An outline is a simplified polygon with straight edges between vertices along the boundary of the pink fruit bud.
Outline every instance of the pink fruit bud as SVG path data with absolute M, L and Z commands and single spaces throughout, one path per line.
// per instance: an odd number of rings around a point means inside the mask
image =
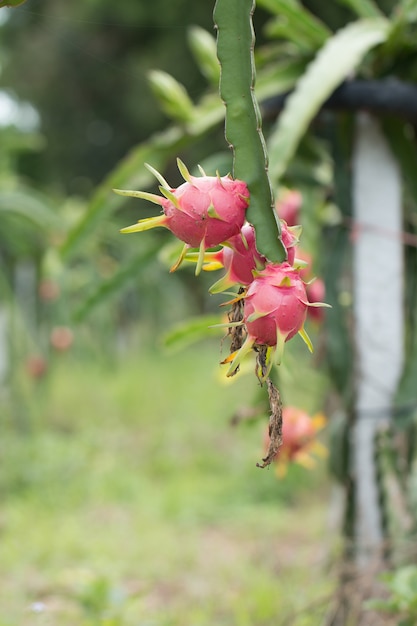
M 48 365 L 46 360 L 43 356 L 34 354 L 27 357 L 25 364 L 26 371 L 29 376 L 34 379 L 40 379 L 44 377 L 47 372 Z
M 282 242 L 287 252 L 287 260 L 290 265 L 294 265 L 296 251 L 296 247 L 299 241 L 299 237 L 301 232 L 301 226 L 288 226 L 285 220 L 280 219 L 281 229 L 281 236 Z
M 315 425 L 310 416 L 304 411 L 295 407 L 283 407 L 283 443 L 278 454 L 282 454 L 291 460 L 299 452 L 314 440 L 316 436 L 316 430 Z
M 60 289 L 58 283 L 50 279 L 44 279 L 40 282 L 38 290 L 40 298 L 44 301 L 48 301 L 52 302 L 58 298 L 60 294 Z
M 323 280 L 317 277 L 314 281 L 306 285 L 306 289 L 308 297 L 310 303 L 318 303 L 323 301 L 325 297 L 325 284 Z M 322 308 L 316 307 L 309 307 L 308 316 L 313 320 L 318 323 L 322 322 L 324 318 L 324 312 Z
M 243 225 L 249 200 L 249 190 L 243 181 L 233 179 L 229 176 L 207 176 L 203 173 L 201 177 L 191 176 L 184 164 L 178 159 L 177 164 L 186 182 L 175 189 L 171 188 L 162 176 L 155 169 L 148 167 L 161 183 L 160 190 L 164 197 L 140 191 L 115 191 L 122 195 L 144 198 L 160 205 L 164 211 L 162 215 L 141 220 L 135 225 L 122 229 L 123 233 L 144 231 L 159 226 L 167 228 L 179 239 L 185 243 L 185 249 L 174 269 L 182 262 L 187 247 L 198 248 L 200 251 L 196 274 L 200 272 L 206 249 L 220 244 L 238 234 Z
M 285 220 L 288 226 L 296 226 L 299 222 L 299 214 L 302 203 L 302 196 L 300 192 L 296 190 L 285 190 L 276 202 L 276 211 L 279 218 Z
M 64 326 L 57 326 L 52 329 L 50 336 L 50 342 L 52 347 L 56 350 L 60 352 L 65 352 L 72 346 L 74 339 L 73 331 L 69 328 Z
M 236 284 L 247 286 L 254 280 L 254 271 L 258 271 L 264 268 L 267 259 L 261 255 L 256 248 L 255 231 L 252 225 L 247 223 L 242 228 L 239 234 L 234 236 L 227 241 L 221 250 L 211 255 L 211 262 L 217 263 L 217 266 L 209 267 L 205 269 L 217 269 L 217 267 L 222 266 L 226 269 L 226 274 L 210 288 L 210 293 L 217 293 L 225 290 Z
M 226 268 L 226 274 L 210 288 L 210 293 L 217 293 L 224 291 L 237 284 L 246 287 L 251 284 L 254 279 L 254 272 L 258 272 L 264 268 L 268 260 L 259 253 L 256 247 L 255 230 L 251 224 L 246 223 L 242 228 L 239 234 L 232 237 L 223 244 L 223 248 L 216 252 L 210 252 L 205 255 L 203 269 L 209 271 L 218 269 L 222 267 Z M 288 227 L 286 223 L 281 220 L 281 238 L 287 253 L 287 260 L 290 265 L 294 264 L 296 247 L 299 241 L 300 227 Z M 186 255 L 188 259 L 193 260 L 193 255 Z

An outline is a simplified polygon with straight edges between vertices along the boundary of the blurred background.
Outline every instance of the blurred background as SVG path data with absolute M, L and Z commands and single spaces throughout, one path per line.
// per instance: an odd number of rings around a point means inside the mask
M 181 324 L 200 315 L 219 316 L 220 297 L 207 294 L 213 276 L 195 279 L 192 268 L 168 274 L 172 237 L 162 229 L 139 236 L 120 236 L 119 229 L 153 212 L 151 206 L 124 202 L 113 211 L 114 169 L 119 181 L 147 175 L 144 160 L 158 168 L 160 160 L 140 147 L 172 124 L 157 101 L 148 77 L 150 70 L 164 70 L 183 84 L 194 101 L 208 93 L 207 82 L 190 51 L 190 27 L 197 25 L 214 36 L 211 3 L 179 2 L 28 1 L 16 9 L 0 9 L 0 137 L 0 256 L 1 548 L 1 624 L 142 624 L 275 623 L 277 609 L 289 616 L 303 609 L 304 600 L 288 594 L 300 570 L 307 587 L 326 594 L 330 584 L 325 574 L 320 581 L 307 571 L 327 558 L 319 541 L 327 525 L 325 507 L 308 497 L 311 489 L 322 491 L 323 470 L 292 469 L 285 480 L 254 466 L 262 458 L 268 413 L 239 427 L 230 425 L 233 415 L 260 394 L 251 370 L 232 384 L 226 384 L 220 369 L 222 330 L 193 344 Z M 224 141 L 221 107 L 215 126 L 167 158 L 165 174 L 174 185 L 180 179 L 174 162 L 177 155 L 193 168 L 215 153 L 228 172 L 232 163 Z M 287 365 L 287 397 L 311 412 L 320 410 L 326 377 L 307 374 L 300 388 Z M 260 9 L 255 18 L 259 35 L 268 15 Z M 289 360 L 305 359 L 303 350 L 299 345 Z M 213 102 L 223 107 L 213 88 Z
M 264 453 L 269 409 L 250 365 L 228 382 L 219 364 L 229 349 L 221 330 L 206 328 L 222 318 L 221 297 L 208 294 L 214 275 L 195 277 L 191 266 L 172 274 L 168 271 L 178 247 L 165 229 L 123 237 L 120 228 L 158 212 L 149 203 L 117 197 L 112 188 L 157 190 L 145 162 L 161 170 L 173 187 L 181 180 L 174 160 L 178 155 L 194 171 L 199 162 L 209 174 L 230 172 L 233 163 L 224 138 L 223 105 L 219 97 L 211 3 L 122 0 L 28 0 L 17 8 L 0 8 L 0 579 L 0 626 L 46 624 L 99 626 L 278 625 L 316 626 L 329 611 L 337 581 L 335 569 L 340 550 L 341 494 L 332 485 L 327 469 L 328 417 L 336 414 L 336 444 L 329 455 L 333 473 L 345 485 L 345 411 L 352 398 L 351 277 L 348 269 L 351 257 L 348 147 L 351 142 L 351 114 L 325 111 L 302 142 L 277 191 L 279 216 L 304 226 L 301 254 L 311 265 L 319 291 L 315 299 L 330 301 L 338 315 L 312 314 L 307 323 L 316 351 L 312 357 L 298 339 L 289 343 L 278 377 L 284 405 L 309 416 L 316 427 L 310 446 L 265 471 L 256 468 Z M 301 21 L 288 3 L 262 1 L 254 14 L 260 100 L 290 91 L 327 36 L 357 18 L 362 9 L 354 1 L 322 5 L 314 0 L 299 5 Z M 385 77 L 407 65 L 393 51 L 364 65 L 363 76 Z M 265 109 L 264 131 L 269 134 L 282 104 Z M 312 18 L 321 36 L 305 27 Z M 279 19 L 272 15 L 285 7 L 290 11 Z M 394 3 L 380 3 L 387 13 Z M 413 79 L 415 62 L 407 70 Z

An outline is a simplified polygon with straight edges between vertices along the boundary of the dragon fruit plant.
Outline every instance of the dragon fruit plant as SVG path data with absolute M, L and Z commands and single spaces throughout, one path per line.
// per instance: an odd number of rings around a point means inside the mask
M 259 379 L 265 381 L 272 365 L 274 352 L 280 364 L 285 342 L 298 333 L 312 351 L 312 344 L 304 328 L 308 307 L 324 306 L 319 302 L 310 303 L 299 269 L 293 267 L 299 231 L 297 227 L 290 228 L 281 220 L 281 239 L 288 258 L 284 263 L 275 264 L 259 253 L 256 246 L 255 231 L 252 225 L 245 222 L 245 214 L 250 202 L 250 194 L 245 182 L 226 176 L 207 176 L 201 169 L 202 177 L 192 176 L 182 161 L 178 159 L 177 163 L 185 182 L 175 189 L 169 186 L 161 174 L 148 165 L 160 183 L 161 196 L 141 191 L 114 190 L 119 194 L 147 199 L 162 206 L 163 213 L 155 217 L 142 219 L 138 223 L 123 229 L 123 233 L 141 232 L 158 226 L 167 228 L 184 243 L 183 251 L 171 271 L 178 268 L 184 258 L 197 259 L 196 275 L 203 269 L 215 269 L 222 266 L 226 268 L 226 274 L 209 289 L 214 294 L 238 284 L 240 291 L 232 304 L 239 303 L 241 315 L 233 315 L 233 321 L 224 324 L 229 328 L 243 327 L 241 338 L 246 335 L 243 345 L 234 344 L 232 354 L 223 362 L 231 364 L 227 375 L 233 375 L 237 370 L 244 356 L 254 348 L 266 346 L 264 367 L 257 371 Z M 223 248 L 211 252 L 207 250 L 221 244 Z M 198 253 L 189 253 L 189 248 L 199 248 Z
M 312 351 L 311 342 L 304 328 L 308 307 L 323 305 L 308 302 L 306 288 L 296 263 L 296 249 L 300 231 L 299 227 L 290 227 L 276 216 L 274 199 L 267 168 L 268 163 L 258 107 L 254 94 L 254 36 L 251 18 L 255 0 L 217 0 L 213 17 L 218 31 L 217 54 L 221 65 L 220 92 L 226 107 L 226 138 L 233 151 L 233 176 L 208 176 L 201 167 L 199 176 L 192 176 L 181 160 L 176 163 L 185 182 L 173 189 L 160 173 L 151 166 L 146 165 L 160 184 L 161 196 L 143 191 L 115 190 L 117 194 L 148 200 L 159 205 L 163 209 L 159 216 L 139 220 L 136 224 L 122 229 L 123 233 L 141 232 L 157 227 L 166 228 L 184 244 L 180 256 L 170 271 L 176 270 L 184 260 L 196 262 L 196 276 L 203 270 L 225 268 L 226 272 L 210 289 L 213 294 L 235 287 L 226 326 L 231 339 L 230 355 L 222 362 L 229 364 L 228 376 L 233 376 L 238 371 L 241 361 L 251 350 L 256 353 L 256 373 L 261 384 L 266 382 L 271 410 L 269 432 L 270 440 L 269 451 L 260 468 L 272 462 L 282 441 L 282 410 L 279 392 L 269 376 L 273 363 L 281 361 L 284 344 L 298 333 Z

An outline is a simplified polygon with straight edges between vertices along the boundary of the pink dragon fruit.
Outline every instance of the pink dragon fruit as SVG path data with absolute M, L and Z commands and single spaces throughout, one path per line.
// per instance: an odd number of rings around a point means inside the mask
M 272 355 L 277 351 L 278 363 L 281 361 L 284 344 L 298 332 L 312 352 L 312 346 L 311 341 L 304 328 L 307 312 L 309 306 L 328 306 L 321 303 L 308 303 L 306 289 L 298 271 L 286 262 L 281 264 L 268 264 L 263 271 L 259 272 L 244 296 L 244 306 L 243 321 L 247 334 L 245 342 L 237 353 L 231 354 L 223 363 L 231 363 L 228 375 L 232 375 L 236 370 L 245 355 L 255 346 L 268 346 L 268 366 L 266 374 L 262 378 L 267 376 L 272 365 Z
M 244 320 L 249 334 L 254 337 L 255 343 L 273 346 L 280 342 L 279 335 L 286 341 L 292 338 L 303 326 L 307 315 L 308 301 L 305 286 L 297 271 L 287 263 L 276 265 L 270 264 L 258 276 L 246 294 L 244 306 Z
M 326 418 L 322 413 L 318 413 L 312 416 L 302 409 L 292 406 L 284 406 L 282 410 L 282 443 L 274 459 L 276 466 L 276 472 L 279 477 L 284 477 L 288 468 L 288 464 L 294 462 L 303 466 L 308 469 L 314 468 L 314 455 L 321 456 L 326 456 L 327 450 L 318 439 L 318 432 L 323 429 L 326 424 Z M 264 445 L 266 451 L 269 447 L 270 437 L 267 429 L 264 434 Z
M 140 232 L 159 226 L 167 228 L 179 239 L 185 243 L 181 256 L 171 270 L 175 270 L 180 264 L 189 248 L 199 248 L 199 253 L 196 274 L 200 272 L 204 259 L 204 254 L 207 248 L 216 246 L 238 234 L 244 222 L 250 196 L 246 183 L 233 179 L 229 176 L 220 177 L 220 175 L 212 177 L 206 175 L 202 169 L 202 177 L 193 177 L 179 158 L 177 164 L 185 182 L 176 189 L 171 188 L 161 174 L 151 167 L 147 166 L 161 184 L 159 188 L 163 197 L 148 192 L 136 191 L 114 190 L 119 195 L 143 198 L 160 205 L 163 210 L 163 214 L 155 217 L 142 219 L 137 224 L 121 229 L 122 233 Z
M 322 302 L 325 297 L 326 290 L 324 281 L 320 278 L 313 279 L 313 281 L 306 285 L 306 290 L 308 297 L 310 303 Z M 321 308 L 315 307 L 309 307 L 309 317 L 315 322 L 319 324 L 323 322 L 324 318 L 324 312 Z
M 237 284 L 243 286 L 247 286 L 254 280 L 254 271 L 259 271 L 264 268 L 267 261 L 265 257 L 259 253 L 256 247 L 255 234 L 255 230 L 251 224 L 245 223 L 239 234 L 232 237 L 223 243 L 223 247 L 219 250 L 212 252 L 206 252 L 204 260 L 203 270 L 210 271 L 225 268 L 227 273 L 209 289 L 210 293 L 218 293 L 227 289 Z M 185 257 L 189 260 L 197 260 L 195 255 L 190 253 Z
M 296 247 L 299 242 L 299 238 L 301 233 L 302 227 L 294 225 L 289 227 L 285 220 L 281 219 L 280 221 L 281 227 L 281 236 L 282 242 L 287 252 L 287 260 L 290 265 L 293 265 L 295 260 Z
M 312 258 L 310 254 L 299 248 L 297 248 L 297 257 L 294 262 L 295 267 L 299 268 L 300 275 L 306 284 L 306 290 L 309 302 L 310 303 L 322 302 L 324 300 L 326 291 L 325 284 L 321 278 L 315 277 L 311 270 Z M 308 317 L 313 321 L 317 323 L 323 322 L 324 318 L 324 311 L 318 307 L 310 306 L 308 312 Z
M 285 220 L 288 226 L 293 226 L 299 223 L 299 215 L 302 203 L 302 194 L 297 190 L 293 190 L 287 189 L 280 193 L 280 196 L 276 203 L 275 209 L 279 218 Z
M 267 259 L 259 253 L 256 247 L 255 230 L 251 224 L 246 223 L 242 228 L 239 234 L 232 237 L 224 243 L 222 249 L 212 252 L 206 252 L 202 270 L 209 271 L 225 268 L 226 272 L 224 276 L 209 288 L 210 293 L 218 293 L 226 290 L 237 284 L 246 287 L 252 283 L 255 273 L 263 269 L 267 263 Z M 283 244 L 287 251 L 288 262 L 292 265 L 295 260 L 295 247 L 298 243 L 300 227 L 288 227 L 285 222 L 281 220 L 281 233 Z M 187 253 L 186 259 L 192 261 L 198 261 L 198 255 L 194 253 Z

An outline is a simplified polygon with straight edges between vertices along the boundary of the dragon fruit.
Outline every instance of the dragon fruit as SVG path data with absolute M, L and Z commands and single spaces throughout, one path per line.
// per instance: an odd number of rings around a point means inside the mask
M 212 271 L 224 268 L 226 269 L 226 274 L 209 289 L 210 293 L 218 293 L 227 289 L 237 284 L 246 287 L 254 280 L 254 272 L 262 270 L 267 262 L 266 258 L 257 251 L 255 237 L 255 230 L 251 224 L 245 223 L 239 234 L 232 237 L 223 243 L 223 247 L 219 250 L 205 253 L 204 262 L 202 269 L 206 271 Z M 186 259 L 192 261 L 197 260 L 197 255 L 188 252 Z
M 309 301 L 312 304 L 316 302 L 321 302 L 325 297 L 326 290 L 324 281 L 320 278 L 313 279 L 313 281 L 306 285 L 306 289 Z M 321 308 L 313 306 L 309 308 L 309 317 L 315 322 L 319 324 L 323 322 L 324 318 L 324 312 Z
M 302 409 L 292 406 L 284 406 L 282 410 L 282 444 L 273 460 L 276 462 L 277 475 L 281 477 L 285 476 L 288 464 L 294 462 L 299 464 L 309 469 L 314 466 L 314 461 L 313 454 L 320 456 L 325 456 L 327 451 L 323 445 L 317 438 L 318 433 L 326 424 L 326 418 L 322 413 L 318 413 L 312 416 Z M 264 437 L 264 446 L 267 451 L 270 441 L 269 433 L 266 429 Z
M 163 196 L 141 191 L 114 190 L 117 194 L 146 199 L 161 206 L 164 214 L 154 217 L 142 219 L 137 224 L 121 229 L 122 233 L 142 232 L 159 226 L 167 228 L 179 239 L 186 244 L 177 262 L 170 270 L 174 271 L 179 266 L 189 248 L 199 248 L 199 254 L 195 273 L 199 275 L 204 259 L 206 248 L 214 247 L 239 234 L 245 220 L 245 213 L 249 203 L 249 191 L 245 182 L 226 176 L 207 176 L 201 168 L 202 177 L 192 176 L 182 161 L 177 159 L 178 168 L 185 182 L 175 189 L 170 187 L 165 179 L 151 166 L 147 166 L 160 183 L 160 190 Z
M 295 267 L 299 268 L 300 275 L 306 284 L 306 290 L 309 303 L 322 302 L 325 297 L 326 290 L 324 281 L 320 277 L 315 277 L 311 270 L 312 258 L 308 253 L 297 247 L 297 257 L 294 262 Z M 320 307 L 310 306 L 308 312 L 308 318 L 317 323 L 321 323 L 324 319 L 324 311 Z
M 228 375 L 233 375 L 245 355 L 253 348 L 259 346 L 267 346 L 267 362 L 266 373 L 262 373 L 262 380 L 268 375 L 272 364 L 272 355 L 277 352 L 277 362 L 281 362 L 285 342 L 299 333 L 312 352 L 312 345 L 304 326 L 309 306 L 328 306 L 321 303 L 308 303 L 306 288 L 298 271 L 286 262 L 281 264 L 268 264 L 263 271 L 259 272 L 244 296 L 243 319 L 241 323 L 245 326 L 247 334 L 246 340 L 240 349 L 227 357 L 224 363 L 231 363 Z
M 299 239 L 301 232 L 302 227 L 294 225 L 289 227 L 285 220 L 281 219 L 280 221 L 281 227 L 281 236 L 282 242 L 287 252 L 287 260 L 290 265 L 293 265 L 295 261 L 296 247 L 299 242 Z
M 302 203 L 302 194 L 297 190 L 286 189 L 281 192 L 279 198 L 276 203 L 275 209 L 279 218 L 285 220 L 288 226 L 293 226 L 299 223 L 299 215 Z
M 255 230 L 251 224 L 246 223 L 242 228 L 239 234 L 232 237 L 221 245 L 224 246 L 219 250 L 205 253 L 202 269 L 206 271 L 212 271 L 223 268 L 227 269 L 225 275 L 209 288 L 210 293 L 218 293 L 226 290 L 236 285 L 246 287 L 250 285 L 254 279 L 254 275 L 265 267 L 267 259 L 259 253 L 256 247 Z M 288 227 L 286 223 L 281 220 L 281 235 L 283 244 L 287 251 L 287 260 L 292 265 L 295 260 L 295 247 L 298 243 L 300 227 Z M 190 261 L 198 261 L 198 255 L 194 253 L 187 253 L 186 259 Z
M 290 339 L 303 327 L 307 313 L 308 304 L 305 286 L 297 271 L 287 263 L 277 265 L 269 264 L 248 290 L 245 298 L 244 313 L 244 318 L 248 333 L 254 337 L 256 343 L 273 346 L 279 343 L 278 334 L 286 341 Z

